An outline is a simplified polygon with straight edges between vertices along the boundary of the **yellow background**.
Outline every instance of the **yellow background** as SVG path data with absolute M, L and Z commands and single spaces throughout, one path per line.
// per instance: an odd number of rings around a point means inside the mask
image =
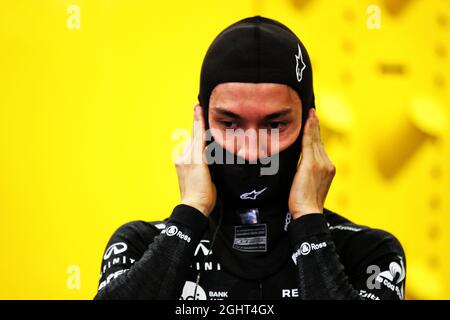
M 191 129 L 192 107 L 196 101 L 201 63 L 207 48 L 219 31 L 241 18 L 259 14 L 280 20 L 296 32 L 308 49 L 313 62 L 317 107 L 326 148 L 338 170 L 325 206 L 359 223 L 389 230 L 400 239 L 407 253 L 407 297 L 414 299 L 450 298 L 449 201 L 450 192 L 449 89 L 450 3 L 442 0 L 380 0 L 374 1 L 290 0 L 164 1 L 72 0 L 13 0 L 0 3 L 0 299 L 92 299 L 98 285 L 101 257 L 107 241 L 117 227 L 131 220 L 154 220 L 166 218 L 179 200 L 176 176 L 170 153 L 177 142 L 170 139 L 176 128 Z M 80 270 L 79 288 L 71 286 L 71 265 Z M 375 28 L 372 4 L 380 7 L 380 28 Z M 69 9 L 72 4 L 79 8 L 79 21 Z

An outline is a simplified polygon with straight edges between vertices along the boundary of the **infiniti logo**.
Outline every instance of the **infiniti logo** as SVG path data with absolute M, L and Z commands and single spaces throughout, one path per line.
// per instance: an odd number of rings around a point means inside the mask
M 126 243 L 122 242 L 117 242 L 119 243 L 115 243 L 108 247 L 104 255 L 104 260 L 110 259 L 111 255 L 117 255 L 127 250 L 127 246 Z

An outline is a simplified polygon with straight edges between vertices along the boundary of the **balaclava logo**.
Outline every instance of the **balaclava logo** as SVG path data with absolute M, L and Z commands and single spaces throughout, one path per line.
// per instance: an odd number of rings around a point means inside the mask
M 295 55 L 296 63 L 296 74 L 298 82 L 301 82 L 303 74 L 304 69 L 305 71 L 306 66 L 303 60 L 303 58 L 300 45 L 298 43 L 298 54 Z
M 259 195 L 267 189 L 267 187 L 259 191 L 254 190 L 250 192 L 242 194 L 240 197 L 242 199 L 248 199 L 255 200 L 258 195 Z

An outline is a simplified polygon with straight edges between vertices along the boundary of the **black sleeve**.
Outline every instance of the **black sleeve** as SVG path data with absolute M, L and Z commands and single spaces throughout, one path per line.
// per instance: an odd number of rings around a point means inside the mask
M 177 205 L 166 223 L 165 229 L 160 233 L 156 226 L 149 236 L 148 227 L 145 235 L 142 231 L 142 222 L 134 222 L 126 224 L 117 230 L 111 238 L 104 253 L 101 274 L 99 289 L 94 299 L 178 299 L 180 295 L 191 265 L 195 249 L 208 225 L 208 220 L 201 212 L 194 208 L 186 205 Z
M 383 300 L 398 300 L 404 298 L 404 288 L 406 272 L 406 264 L 404 252 L 398 240 L 390 234 L 381 230 L 369 229 L 355 233 L 347 245 L 345 250 L 347 270 L 345 270 L 337 251 L 329 230 L 326 220 L 322 214 L 309 214 L 292 221 L 288 229 L 289 238 L 294 251 L 292 258 L 297 267 L 299 283 L 299 290 L 302 299 L 339 299 L 360 300 L 364 299 Z

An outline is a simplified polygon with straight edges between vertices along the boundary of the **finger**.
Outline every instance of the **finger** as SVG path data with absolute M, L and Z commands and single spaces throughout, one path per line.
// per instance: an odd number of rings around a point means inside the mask
M 319 130 L 318 134 L 320 141 L 319 143 L 315 143 L 314 146 L 315 153 L 317 161 L 322 167 L 328 169 L 326 170 L 331 170 L 335 172 L 335 167 L 333 163 L 330 159 L 325 149 L 325 147 L 320 137 L 320 132 Z
M 325 154 L 324 153 L 324 147 L 320 132 L 320 124 L 319 119 L 316 113 L 314 111 L 314 129 L 312 141 L 313 146 L 316 155 L 322 158 L 324 158 Z
M 187 141 L 186 141 L 182 151 L 179 156 L 176 160 L 175 164 L 178 165 L 188 164 L 191 163 L 192 145 L 193 144 L 192 141 L 193 141 L 192 137 Z
M 304 147 L 309 146 L 312 144 L 313 132 L 314 127 L 313 118 L 313 111 L 311 110 L 309 110 L 308 116 L 306 120 L 305 125 L 303 136 L 303 140 L 302 142 Z
M 321 167 L 328 167 L 331 162 L 327 154 L 322 140 L 320 136 L 320 131 L 317 124 L 317 129 L 315 133 L 315 141 L 313 144 L 314 153 L 316 161 Z
M 314 143 L 317 148 L 318 152 L 320 156 L 324 161 L 325 163 L 330 162 L 329 158 L 325 150 L 324 144 L 320 133 L 320 122 L 318 116 L 317 118 L 317 114 L 315 114 L 316 122 L 316 127 L 314 139 L 315 143 Z
M 194 109 L 194 117 L 193 140 L 193 149 L 194 163 L 198 164 L 202 162 L 203 157 L 203 153 L 206 144 L 205 139 L 205 125 L 201 107 L 197 104 Z
M 313 124 L 314 122 L 313 131 L 313 143 L 317 144 L 318 143 L 322 143 L 320 135 L 320 126 L 319 119 L 314 109 L 313 112 Z
M 304 156 L 306 156 L 313 151 L 312 146 L 313 142 L 315 125 L 314 121 L 314 117 L 312 107 L 309 111 L 307 119 L 305 125 L 302 141 L 302 147 Z
M 314 109 L 313 115 L 314 121 L 313 119 L 314 125 L 314 127 L 312 135 L 312 142 L 314 147 L 318 147 L 323 145 L 323 143 L 321 139 L 320 130 L 320 124 L 319 119 Z

